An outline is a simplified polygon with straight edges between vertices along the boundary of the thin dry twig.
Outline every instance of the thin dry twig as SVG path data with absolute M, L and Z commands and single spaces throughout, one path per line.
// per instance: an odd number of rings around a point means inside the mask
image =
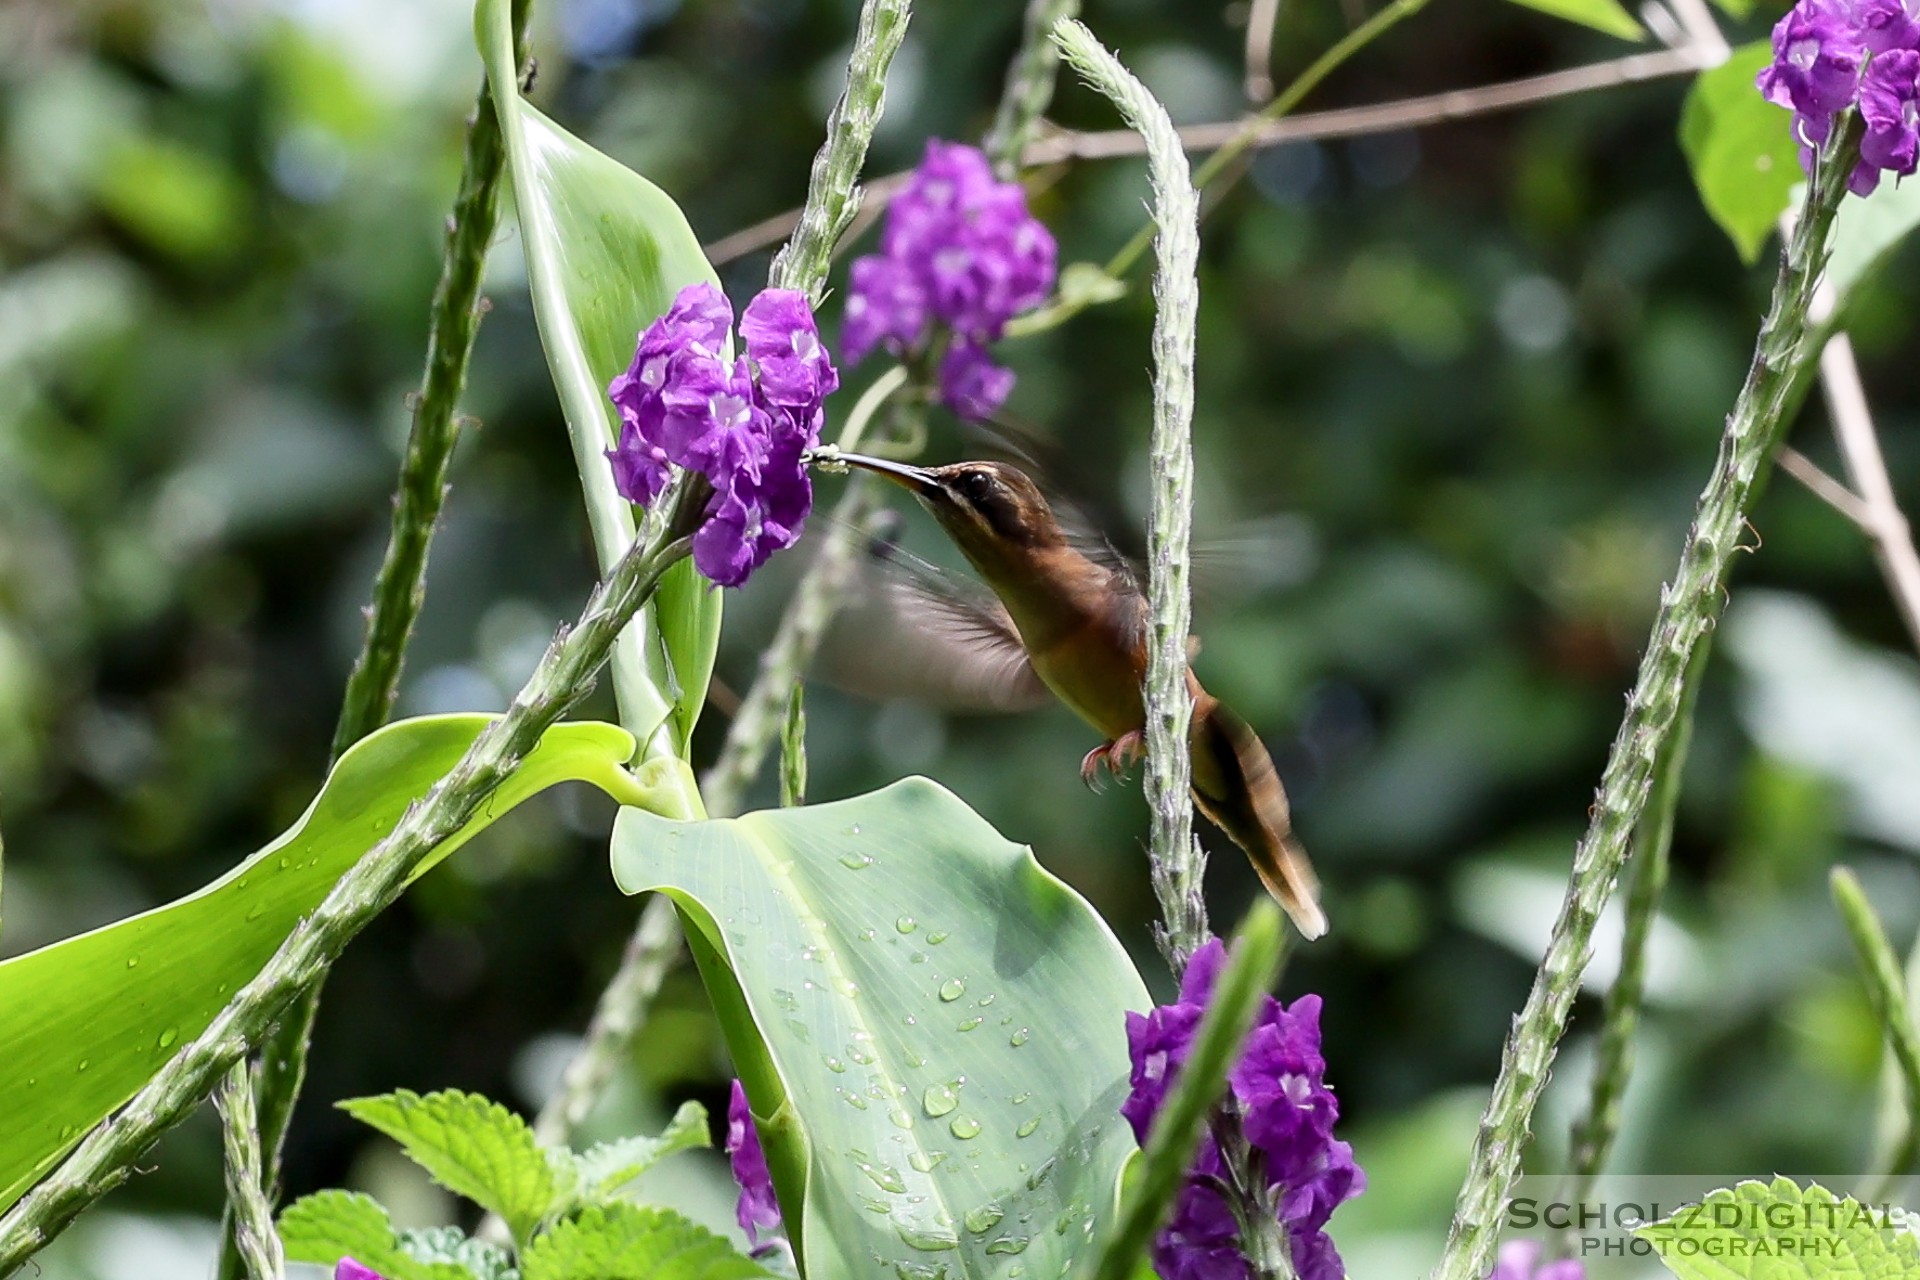
M 1258 109 L 1272 100 L 1275 90 L 1271 69 L 1274 36 L 1281 0 L 1251 0 L 1247 15 L 1244 88 L 1249 104 Z
M 1778 451 L 1778 462 L 1782 470 L 1863 532 L 1870 531 L 1873 515 L 1867 504 L 1845 484 L 1832 476 L 1809 458 L 1792 447 L 1783 445 Z
M 1281 118 L 1257 126 L 1252 146 L 1266 148 L 1300 141 L 1361 136 L 1403 130 L 1506 111 L 1581 93 L 1692 73 L 1718 60 L 1698 47 L 1687 46 L 1628 56 L 1533 77 L 1360 107 L 1345 108 Z M 1022 159 L 1028 168 L 1078 161 L 1118 158 L 1141 153 L 1139 136 L 1127 130 L 1081 132 L 1056 130 L 1026 146 Z M 707 256 L 718 266 L 776 243 L 794 227 L 799 211 L 794 208 L 706 245 Z M 1190 153 L 1212 152 L 1230 145 L 1249 127 L 1246 121 L 1234 120 L 1191 126 L 1178 132 L 1183 145 Z M 863 211 L 878 211 L 904 186 L 908 173 L 896 173 L 866 185 Z

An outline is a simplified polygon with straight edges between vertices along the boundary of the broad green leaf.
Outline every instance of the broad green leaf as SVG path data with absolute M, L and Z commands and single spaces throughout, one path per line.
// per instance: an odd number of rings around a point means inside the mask
M 501 1105 L 478 1095 L 452 1090 L 423 1095 L 401 1089 L 390 1094 L 347 1100 L 338 1105 L 352 1116 L 398 1142 L 407 1156 L 447 1189 L 498 1215 L 506 1222 L 516 1240 L 526 1240 L 536 1225 L 573 1193 L 574 1177 L 570 1162 L 550 1161 L 525 1121 Z
M 698 1102 L 684 1102 L 660 1136 L 638 1135 L 601 1143 L 573 1158 L 578 1200 L 582 1205 L 603 1202 L 666 1156 L 680 1150 L 710 1146 L 707 1111 Z
M 1652 1244 L 1667 1269 L 1683 1280 L 1911 1280 L 1920 1274 L 1920 1238 L 1885 1219 L 1880 1209 L 1836 1196 L 1816 1183 L 1805 1188 L 1779 1177 L 1769 1184 L 1754 1180 L 1709 1194 L 1699 1205 L 1685 1208 L 1664 1220 L 1638 1229 L 1635 1234 Z
M 367 1195 L 329 1189 L 300 1199 L 284 1209 L 277 1224 L 288 1260 L 333 1267 L 344 1257 L 350 1257 L 390 1280 L 477 1280 L 474 1272 L 451 1261 L 423 1260 L 404 1247 L 383 1206 Z
M 1644 38 L 1644 29 L 1617 0 L 1514 0 L 1523 6 L 1624 39 L 1639 40 Z
M 1091 907 L 947 791 L 921 778 L 844 802 L 755 813 L 734 820 L 680 823 L 625 808 L 616 823 L 612 854 L 617 881 L 631 894 L 659 888 L 676 899 L 758 1121 L 805 1271 L 812 1280 L 873 1275 L 970 1277 L 1061 1274 L 1112 1219 L 1119 1171 L 1136 1144 L 1118 1112 L 1128 1078 L 1124 1013 L 1149 1007 L 1148 995 L 1125 953 Z
M 1769 44 L 1765 40 L 1737 48 L 1726 62 L 1697 76 L 1680 117 L 1680 140 L 1708 214 L 1727 232 L 1744 262 L 1752 263 L 1804 179 L 1792 133 L 1789 113 L 1763 100 L 1755 86 L 1755 77 L 1772 56 Z
M 298 921 L 320 903 L 342 874 L 393 829 L 408 806 L 450 770 L 490 719 L 482 715 L 452 715 L 400 721 L 359 742 L 340 759 L 314 802 L 290 830 L 219 880 L 186 898 L 0 963 L 0 1096 L 11 1102 L 0 1110 L 0 1207 L 10 1204 L 84 1132 L 128 1099 L 166 1060 L 205 1028 L 232 993 L 256 975 Z M 632 736 L 611 724 L 569 723 L 555 726 L 470 825 L 434 852 L 423 871 L 527 797 L 561 780 L 589 781 L 628 804 L 640 793 L 620 765 L 632 755 Z
M 723 1239 L 670 1210 L 623 1203 L 588 1209 L 539 1236 L 523 1254 L 524 1280 L 752 1280 L 773 1275 Z
M 613 489 L 612 473 L 603 456 L 617 436 L 618 422 L 605 388 L 632 361 L 638 333 L 666 310 L 681 287 L 719 280 L 677 204 L 654 184 L 569 134 L 524 100 L 517 90 L 508 0 L 478 0 L 475 33 L 504 135 L 536 319 L 573 443 L 603 571 L 625 550 L 633 535 L 632 509 Z M 645 670 L 653 689 L 622 679 L 623 719 L 629 724 L 671 722 L 673 748 L 685 757 L 711 675 L 721 619 L 721 594 L 684 560 L 667 572 L 652 603 L 625 635 L 625 662 Z M 625 705 L 643 697 L 648 705 Z

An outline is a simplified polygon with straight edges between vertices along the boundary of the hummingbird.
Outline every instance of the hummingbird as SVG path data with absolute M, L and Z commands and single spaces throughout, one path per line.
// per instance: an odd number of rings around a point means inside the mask
M 1103 765 L 1115 776 L 1144 753 L 1144 682 L 1147 666 L 1147 602 L 1133 574 L 1086 554 L 1071 538 L 1034 481 L 1017 467 L 997 461 L 966 461 L 938 467 L 923 467 L 846 452 L 834 459 L 884 477 L 912 493 L 969 561 L 996 598 L 945 624 L 963 626 L 970 656 L 993 691 L 989 700 L 1005 707 L 1024 705 L 1052 694 L 1105 739 L 1081 761 L 1082 778 L 1093 786 Z M 1189 735 L 1192 758 L 1192 796 L 1197 808 L 1245 852 L 1263 883 L 1308 940 L 1328 930 L 1311 864 L 1292 832 L 1288 800 L 1268 751 L 1249 725 L 1205 690 L 1189 666 L 1186 679 L 1193 704 Z

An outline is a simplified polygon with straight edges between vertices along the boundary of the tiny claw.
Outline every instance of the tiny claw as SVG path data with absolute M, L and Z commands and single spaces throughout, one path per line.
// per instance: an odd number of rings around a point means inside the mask
M 1109 770 L 1116 778 L 1140 761 L 1144 754 L 1144 737 L 1142 731 L 1136 730 L 1127 733 L 1107 746 L 1106 759 Z
M 1100 766 L 1107 761 L 1112 744 L 1104 743 L 1087 753 L 1083 758 L 1080 770 L 1083 783 L 1090 789 L 1098 793 L 1103 789 L 1099 779 Z

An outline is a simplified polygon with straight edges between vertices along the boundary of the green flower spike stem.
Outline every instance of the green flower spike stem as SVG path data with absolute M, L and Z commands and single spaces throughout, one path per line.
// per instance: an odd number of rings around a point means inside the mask
M 1004 180 L 1017 178 L 1021 165 L 1021 157 L 1034 128 L 1047 109 L 1054 94 L 1059 54 L 1050 34 L 1061 21 L 1077 17 L 1080 10 L 1079 0 L 1030 0 L 1025 14 L 1021 44 L 1010 65 L 994 123 L 983 148 L 992 162 L 997 176 Z
M 1187 686 L 1187 648 L 1191 627 L 1190 549 L 1194 472 L 1191 442 L 1198 297 L 1198 197 L 1179 138 L 1164 107 L 1080 22 L 1065 19 L 1054 28 L 1054 38 L 1068 61 L 1090 85 L 1112 100 L 1124 118 L 1146 141 L 1154 200 L 1155 239 L 1154 412 L 1150 451 L 1153 486 L 1148 551 L 1148 668 L 1145 688 L 1147 759 L 1145 791 L 1153 816 L 1151 851 L 1153 883 L 1162 908 L 1161 947 L 1177 974 L 1210 935 L 1201 890 L 1203 860 L 1192 832 L 1188 730 L 1193 705 Z
M 1875 1201 L 1883 1197 L 1885 1180 L 1913 1173 L 1916 1156 L 1920 1156 L 1920 1033 L 1909 1013 L 1910 1006 L 1907 986 L 1900 963 L 1856 876 L 1849 868 L 1834 868 L 1830 876 L 1831 895 L 1845 923 L 1874 1013 L 1879 1020 L 1897 1066 L 1905 1103 L 1905 1130 L 1882 1177 L 1880 1189 L 1863 1193 L 1862 1200 Z
M 1501 1221 L 1531 1130 L 1531 1123 L 1590 954 L 1593 929 L 1627 858 L 1629 842 L 1641 818 L 1662 750 L 1680 722 L 1689 683 L 1698 676 L 1692 660 L 1723 611 L 1729 565 L 1787 422 L 1798 378 L 1810 356 L 1808 312 L 1827 253 L 1829 236 L 1858 144 L 1859 124 L 1851 115 L 1828 143 L 1783 258 L 1747 377 L 1730 415 L 1673 580 L 1664 588 L 1645 654 L 1600 783 L 1588 830 L 1576 849 L 1569 887 L 1532 989 L 1511 1033 L 1473 1150 L 1436 1280 L 1482 1280 L 1492 1268 Z
M 282 1280 L 284 1273 L 284 1250 L 274 1226 L 272 1207 L 266 1194 L 255 1105 L 254 1084 L 244 1056 L 230 1070 L 215 1096 L 222 1123 L 228 1209 L 233 1217 L 232 1234 L 248 1280 Z
M 359 861 L 288 938 L 258 975 L 241 989 L 201 1035 L 181 1049 L 120 1113 L 88 1135 L 58 1168 L 0 1217 L 0 1280 L 13 1274 L 89 1205 L 127 1179 L 135 1164 L 163 1133 L 183 1119 L 208 1096 L 223 1073 L 264 1038 L 284 1008 L 317 978 L 362 928 L 397 899 L 413 870 L 441 843 L 462 828 L 556 722 L 590 690 L 620 631 L 652 594 L 666 569 L 688 554 L 689 538 L 682 536 L 665 545 L 634 546 L 592 596 L 576 625 L 560 632 L 506 713 L 479 736 L 451 772 L 432 788 L 373 851 Z

